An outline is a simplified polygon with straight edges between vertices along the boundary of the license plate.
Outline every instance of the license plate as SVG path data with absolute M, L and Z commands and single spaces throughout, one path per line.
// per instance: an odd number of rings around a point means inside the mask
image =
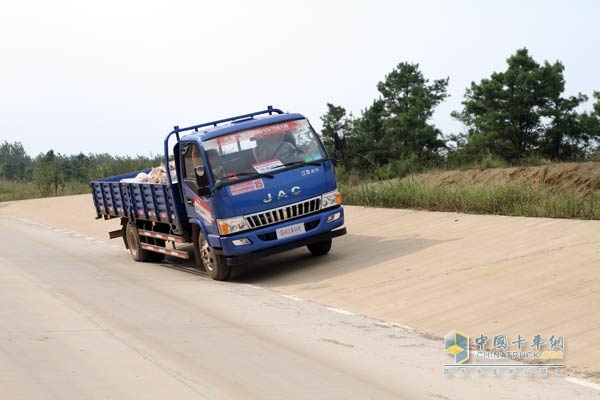
M 278 228 L 276 231 L 276 235 L 278 239 L 281 239 L 298 235 L 299 235 L 306 232 L 305 231 L 304 223 L 300 223 L 282 228 Z

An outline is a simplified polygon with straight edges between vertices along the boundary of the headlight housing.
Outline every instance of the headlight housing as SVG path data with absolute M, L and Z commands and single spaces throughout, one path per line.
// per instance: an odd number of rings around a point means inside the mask
M 337 189 L 333 191 L 326 193 L 322 195 L 322 209 L 327 208 L 339 205 L 342 203 L 342 199 L 341 194 Z
M 217 222 L 218 229 L 220 234 L 223 235 L 233 234 L 249 229 L 249 226 L 244 217 L 234 217 L 236 218 L 222 219 L 218 219 Z

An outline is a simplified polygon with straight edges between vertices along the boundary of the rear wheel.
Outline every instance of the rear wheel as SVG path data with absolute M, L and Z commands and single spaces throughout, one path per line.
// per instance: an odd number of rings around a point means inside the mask
M 327 239 L 327 240 L 307 245 L 308 250 L 315 256 L 319 256 L 327 254 L 330 250 L 332 245 L 332 239 Z
M 229 265 L 227 265 L 226 258 L 222 255 L 216 253 L 213 248 L 209 246 L 208 242 L 202 233 L 200 231 L 198 241 L 201 262 L 209 276 L 214 280 L 223 281 L 229 278 L 231 269 Z
M 131 255 L 134 260 L 140 262 L 144 262 L 149 261 L 151 256 L 150 252 L 145 250 L 141 248 L 140 240 L 137 228 L 131 224 L 126 224 L 126 235 L 127 243 Z

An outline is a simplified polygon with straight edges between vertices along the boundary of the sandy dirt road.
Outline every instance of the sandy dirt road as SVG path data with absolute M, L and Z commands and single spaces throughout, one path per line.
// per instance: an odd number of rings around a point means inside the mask
M 302 249 L 262 260 L 236 279 L 238 283 L 249 283 L 272 289 L 269 293 L 284 293 L 414 328 L 423 334 L 439 337 L 456 328 L 474 338 L 482 332 L 489 336 L 504 333 L 512 335 L 522 334 L 529 339 L 539 332 L 547 339 L 552 334 L 565 336 L 565 362 L 569 374 L 593 380 L 598 377 L 596 361 L 600 358 L 600 350 L 597 332 L 600 324 L 600 295 L 597 268 L 600 264 L 600 223 L 593 221 L 572 221 L 449 214 L 347 207 L 348 235 L 336 241 L 332 253 L 317 263 Z M 24 218 L 106 242 L 107 232 L 116 221 L 94 221 L 90 195 L 0 204 L 0 215 Z M 126 253 L 111 246 L 119 260 L 116 269 L 138 271 L 141 265 L 131 262 Z M 202 279 L 202 289 L 222 286 Z M 436 348 L 440 363 L 448 362 L 445 354 Z M 595 391 L 585 395 L 598 396 Z M 162 273 L 174 273 L 167 268 Z

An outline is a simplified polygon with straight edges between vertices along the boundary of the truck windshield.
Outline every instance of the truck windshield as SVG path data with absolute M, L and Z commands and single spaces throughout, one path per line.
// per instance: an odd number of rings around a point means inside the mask
M 271 174 L 279 170 L 308 163 L 320 162 L 326 158 L 326 153 L 320 141 L 307 120 L 303 119 L 263 126 L 238 132 L 211 139 L 203 143 L 211 170 L 215 180 L 219 180 L 223 183 L 230 180 L 264 174 Z

